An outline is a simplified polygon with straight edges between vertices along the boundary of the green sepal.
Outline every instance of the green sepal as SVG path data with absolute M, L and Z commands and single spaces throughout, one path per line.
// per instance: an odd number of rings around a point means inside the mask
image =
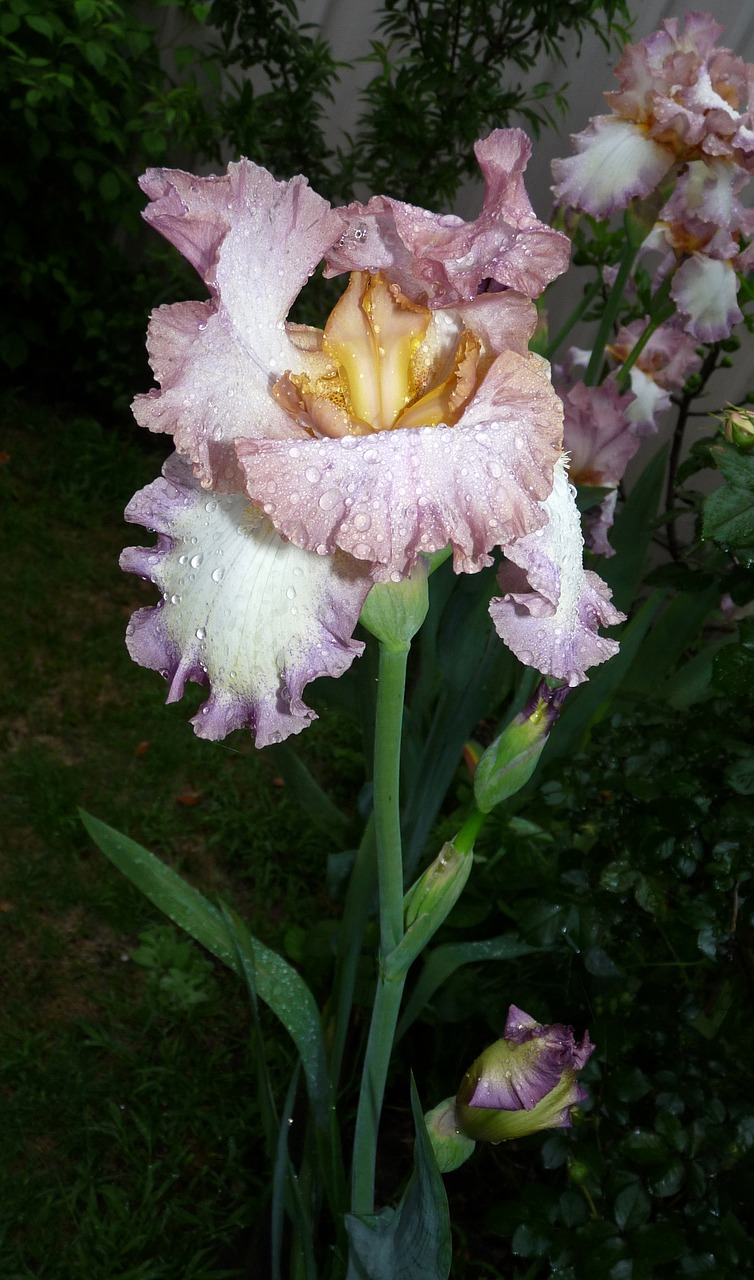
M 435 1157 L 441 1173 L 450 1172 L 460 1167 L 472 1155 L 476 1145 L 475 1141 L 467 1136 L 458 1128 L 455 1097 L 449 1097 L 425 1114 L 425 1121 Z

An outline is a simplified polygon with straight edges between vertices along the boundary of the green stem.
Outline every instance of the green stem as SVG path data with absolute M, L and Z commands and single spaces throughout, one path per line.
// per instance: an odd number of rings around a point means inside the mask
M 406 670 L 409 646 L 399 649 L 380 645 L 380 656 L 376 716 L 374 768 L 374 813 L 378 863 L 380 935 L 380 953 L 382 959 L 393 950 L 403 936 L 403 872 L 399 796 L 401 746 Z
M 599 292 L 603 283 L 599 275 L 589 288 L 582 299 L 574 309 L 548 345 L 544 354 L 546 359 L 551 360 L 572 330 L 587 310 Z
M 333 999 L 335 1011 L 335 1025 L 331 1054 L 331 1085 L 334 1101 L 338 1088 L 353 1000 L 353 996 L 365 929 L 376 885 L 376 851 L 374 817 L 370 814 L 351 874 L 340 931 L 340 941 Z
M 590 360 L 584 379 L 585 385 L 592 386 L 598 383 L 603 364 L 605 347 L 612 333 L 613 326 L 619 312 L 623 297 L 638 251 L 637 247 L 627 243 L 614 285 L 608 297 L 598 331 Z
M 375 733 L 374 776 L 374 815 L 378 869 L 380 935 L 380 967 L 364 1064 L 355 1128 L 352 1178 L 352 1212 L 362 1215 L 373 1213 L 377 1138 L 386 1082 L 405 979 L 390 981 L 384 977 L 384 961 L 403 937 L 403 871 L 399 801 L 400 755 L 407 660 L 409 644 L 400 648 L 380 645 L 380 653 Z
M 652 300 L 650 314 L 647 324 L 631 350 L 616 376 L 616 385 L 619 392 L 623 392 L 629 384 L 630 378 L 630 373 L 638 358 L 655 332 L 675 311 L 675 307 L 669 300 L 669 295 L 672 277 L 668 277 L 663 283 Z
M 478 834 L 486 819 L 487 815 L 475 807 L 465 821 L 453 842 L 456 849 L 459 853 L 466 853 L 472 849 Z

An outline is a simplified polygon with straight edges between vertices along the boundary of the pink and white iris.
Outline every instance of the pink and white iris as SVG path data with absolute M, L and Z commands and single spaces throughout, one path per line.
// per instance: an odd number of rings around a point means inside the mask
M 556 199 L 582 209 L 599 218 L 625 207 L 632 198 L 648 196 L 675 167 L 697 161 L 724 163 L 750 174 L 754 172 L 754 118 L 751 104 L 751 68 L 729 50 L 715 45 L 723 29 L 710 14 L 688 13 L 682 31 L 676 18 L 663 21 L 662 29 L 624 51 L 615 71 L 621 89 L 604 95 L 614 114 L 595 117 L 586 130 L 574 138 L 578 154 L 553 162 Z
M 476 147 L 487 188 L 480 217 L 469 223 L 383 198 L 334 210 L 299 177 L 283 183 L 245 159 L 220 176 L 201 178 L 177 171 L 150 170 L 141 182 L 151 201 L 144 217 L 191 261 L 209 290 L 209 300 L 158 307 L 151 319 L 147 346 L 159 387 L 135 399 L 134 413 L 141 426 L 173 435 L 176 450 L 159 479 L 136 495 L 125 514 L 159 534 L 157 547 L 126 550 L 123 567 L 155 582 L 163 601 L 133 615 L 127 640 L 133 658 L 167 676 L 170 701 L 180 697 L 187 679 L 209 684 L 210 696 L 193 720 L 198 734 L 212 739 L 247 725 L 260 747 L 299 731 L 314 717 L 301 692 L 317 676 L 342 674 L 363 646 L 352 638 L 363 602 L 375 582 L 402 580 L 422 555 L 451 545 L 456 572 L 475 572 L 491 564 L 496 547 L 533 566 L 526 542 L 537 538 L 536 583 L 497 605 L 492 617 L 502 637 L 524 661 L 573 684 L 585 678 L 584 667 L 609 657 L 616 645 L 593 635 L 597 625 L 620 617 L 580 568 L 582 545 L 570 488 L 562 480 L 562 411 L 543 360 L 527 350 L 537 316 L 531 300 L 567 265 L 567 240 L 535 219 L 521 180 L 531 146 L 519 130 L 498 130 Z M 322 258 L 331 276 L 350 269 L 348 286 L 321 330 L 287 321 L 291 305 Z M 542 556 L 548 559 L 546 603 L 541 588 Z
M 710 14 L 689 13 L 682 31 L 676 18 L 664 21 L 661 29 L 636 45 L 627 47 L 615 71 L 621 88 L 605 95 L 613 114 L 593 118 L 586 130 L 574 137 L 576 155 L 552 162 L 555 199 L 601 218 L 626 207 L 632 199 L 648 197 L 665 181 L 673 192 L 658 212 L 658 222 L 643 248 L 661 250 L 666 255 L 658 277 L 674 272 L 670 291 L 686 330 L 696 341 L 713 342 L 725 338 L 742 316 L 737 304 L 737 274 L 754 263 L 754 252 L 748 244 L 754 232 L 754 214 L 739 201 L 738 194 L 754 173 L 754 68 L 715 43 L 723 29 Z

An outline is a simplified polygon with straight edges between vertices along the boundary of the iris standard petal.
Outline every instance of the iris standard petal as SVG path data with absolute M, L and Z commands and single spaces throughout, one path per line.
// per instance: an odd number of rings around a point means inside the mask
M 364 647 L 351 637 L 371 582 L 355 562 L 342 554 L 322 559 L 283 541 L 245 495 L 208 494 L 194 478 L 187 463 L 175 454 L 164 464 L 163 476 L 135 495 L 125 516 L 160 535 L 155 548 L 129 548 L 122 553 L 121 567 L 153 581 L 164 594 L 161 603 L 135 612 L 126 634 L 130 654 L 140 665 L 161 671 L 169 682 L 168 702 L 181 699 L 187 679 L 210 685 L 210 696 L 192 721 L 199 736 L 216 740 L 239 727 L 250 727 L 260 748 L 302 730 L 316 715 L 302 700 L 303 688 L 319 675 L 340 676 Z
M 524 187 L 523 174 L 531 153 L 531 143 L 521 129 L 497 129 L 474 146 L 485 183 L 485 195 L 479 216 L 468 223 L 456 215 L 439 215 L 385 196 L 373 197 L 366 205 L 356 202 L 339 211 L 345 225 L 340 239 L 328 255 L 327 276 L 353 270 L 384 270 L 409 298 L 426 302 L 431 307 L 449 306 L 474 297 L 488 279 L 534 298 L 567 267 L 570 254 L 569 239 L 537 219 Z
M 153 431 L 173 433 L 177 449 L 191 459 L 206 486 L 231 492 L 240 486 L 232 441 L 238 436 L 295 437 L 298 430 L 270 393 L 273 383 L 284 372 L 320 371 L 325 358 L 308 343 L 298 342 L 284 322 L 291 305 L 326 250 L 339 235 L 340 219 L 301 177 L 277 183 L 267 171 L 243 159 L 220 178 L 196 178 L 178 171 L 150 171 L 144 186 L 153 201 L 144 213 L 147 220 L 190 258 L 212 294 L 210 303 L 180 303 L 157 309 L 152 316 L 148 338 L 150 361 L 161 387 L 137 397 L 132 408 L 139 424 Z

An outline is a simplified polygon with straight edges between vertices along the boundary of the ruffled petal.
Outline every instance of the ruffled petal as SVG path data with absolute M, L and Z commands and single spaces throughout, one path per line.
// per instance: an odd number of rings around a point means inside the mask
M 302 730 L 316 715 L 302 700 L 303 687 L 318 676 L 341 676 L 364 646 L 350 638 L 372 581 L 345 555 L 320 559 L 282 540 L 244 495 L 212 495 L 203 490 L 184 461 L 172 454 L 163 468 L 163 476 L 135 495 L 125 517 L 160 534 L 156 548 L 127 548 L 120 559 L 122 567 L 154 582 L 164 593 L 161 603 L 135 612 L 127 631 L 128 652 L 140 665 L 161 671 L 169 681 L 168 702 L 180 700 L 187 680 L 210 685 L 210 696 L 192 720 L 198 737 L 220 739 L 236 728 L 250 727 L 260 748 Z
M 552 171 L 554 179 L 553 193 L 560 203 L 582 209 L 599 219 L 625 207 L 631 198 L 649 196 L 676 161 L 672 150 L 652 140 L 635 123 L 617 117 L 598 116 L 593 119 L 587 129 L 572 138 L 578 151 L 574 156 L 553 160 Z
M 730 261 L 714 259 L 695 252 L 675 272 L 670 292 L 685 323 L 684 328 L 699 342 L 715 342 L 726 338 L 743 317 L 737 303 L 737 276 Z
M 583 542 L 579 516 L 563 456 L 556 465 L 552 493 L 541 505 L 547 519 L 547 525 L 506 548 L 507 561 L 499 571 L 498 582 L 505 595 L 492 599 L 489 610 L 498 634 L 523 663 L 573 686 L 586 680 L 586 668 L 606 661 L 618 651 L 617 642 L 598 636 L 596 627 L 621 622 L 624 616 L 610 603 L 610 590 L 595 573 L 582 569 Z
M 531 153 L 531 142 L 520 129 L 499 129 L 474 146 L 486 186 L 482 210 L 476 220 L 467 223 L 455 215 L 438 215 L 387 197 L 373 197 L 367 205 L 356 202 L 339 211 L 346 225 L 342 237 L 328 256 L 327 276 L 350 270 L 384 270 L 408 297 L 438 307 L 473 298 L 487 279 L 534 298 L 567 267 L 571 248 L 567 237 L 538 221 L 525 191 L 523 173 Z
M 132 408 L 139 424 L 153 431 L 173 433 L 177 449 L 191 459 L 205 484 L 230 492 L 240 488 L 232 441 L 238 436 L 295 437 L 299 430 L 270 394 L 274 381 L 286 371 L 299 372 L 321 365 L 322 355 L 306 349 L 309 344 L 294 341 L 284 322 L 289 308 L 323 254 L 340 232 L 340 219 L 300 176 L 278 184 L 267 171 L 243 159 L 220 178 L 194 178 L 178 171 L 150 171 L 144 184 L 153 201 L 144 216 L 188 257 L 201 273 L 213 296 L 210 303 L 182 303 L 156 309 L 151 319 L 148 342 L 151 363 L 162 388 L 137 397 Z
M 405 577 L 422 552 L 431 552 L 452 544 L 456 572 L 473 572 L 490 563 L 489 552 L 545 522 L 539 500 L 548 494 L 562 436 L 562 407 L 550 384 L 547 364 L 537 356 L 507 352 L 497 358 L 456 425 L 398 429 L 365 436 L 301 441 L 292 446 L 274 441 L 243 441 L 238 444 L 238 458 L 245 472 L 247 493 L 259 503 L 275 527 L 295 544 L 325 556 L 340 548 L 359 560 L 371 563 L 376 581 Z

